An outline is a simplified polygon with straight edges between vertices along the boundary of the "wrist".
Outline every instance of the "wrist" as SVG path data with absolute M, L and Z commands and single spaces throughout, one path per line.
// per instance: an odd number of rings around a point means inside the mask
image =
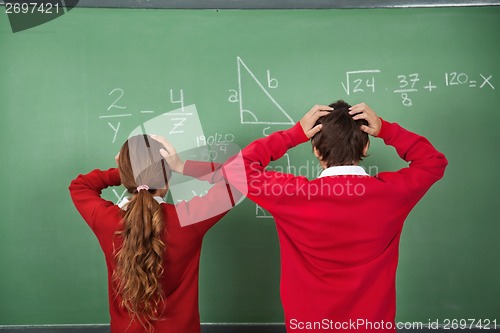
M 376 133 L 374 133 L 373 137 L 378 137 L 382 129 L 382 118 L 378 117 L 377 120 L 378 123 L 377 128 L 378 129 Z
M 297 145 L 308 141 L 309 139 L 301 123 L 299 122 L 292 127 L 288 130 L 293 140 L 294 145 Z
M 183 174 L 185 166 L 185 161 L 181 161 L 174 171 L 180 174 Z
M 376 137 L 383 139 L 384 139 L 392 135 L 391 123 L 387 121 L 380 117 L 381 125 L 380 129 Z

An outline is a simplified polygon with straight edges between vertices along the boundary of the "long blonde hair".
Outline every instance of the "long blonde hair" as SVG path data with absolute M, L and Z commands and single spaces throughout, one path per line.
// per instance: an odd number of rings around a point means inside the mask
M 164 272 L 163 262 L 166 245 L 164 241 L 164 218 L 162 209 L 159 203 L 154 199 L 153 195 L 157 189 L 166 189 L 171 172 L 168 165 L 158 151 L 164 146 L 145 134 L 132 137 L 122 146 L 118 160 L 118 167 L 122 183 L 130 194 L 134 194 L 125 208 L 123 220 L 123 228 L 116 233 L 123 241 L 121 247 L 115 251 L 116 268 L 113 274 L 117 292 L 121 298 L 121 305 L 128 311 L 132 320 L 136 319 L 147 329 L 152 330 L 152 322 L 161 319 L 163 309 L 159 307 L 165 299 L 160 280 Z M 147 185 L 149 190 L 136 190 L 140 185 Z

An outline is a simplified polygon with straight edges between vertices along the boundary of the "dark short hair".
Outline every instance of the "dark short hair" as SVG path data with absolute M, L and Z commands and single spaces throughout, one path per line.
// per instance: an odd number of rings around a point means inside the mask
M 321 159 L 325 162 L 327 167 L 346 165 L 351 165 L 360 161 L 366 156 L 362 152 L 369 141 L 368 134 L 364 132 L 360 129 L 361 125 L 369 125 L 365 119 L 354 120 L 349 113 L 349 108 L 352 107 L 341 99 L 328 105 L 334 109 L 329 114 L 324 116 L 318 120 L 316 124 L 322 124 L 322 130 L 311 138 L 312 145 L 318 150 Z

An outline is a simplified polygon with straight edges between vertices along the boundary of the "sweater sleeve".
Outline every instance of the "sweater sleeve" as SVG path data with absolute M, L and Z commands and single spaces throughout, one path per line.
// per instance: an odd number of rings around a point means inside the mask
M 266 170 L 269 163 L 282 157 L 289 149 L 309 140 L 298 122 L 296 125 L 287 130 L 275 132 L 266 137 L 255 140 L 242 150 L 244 164 L 245 168 L 248 187 L 248 197 L 260 206 L 268 210 L 272 213 L 273 209 L 277 202 L 286 191 L 289 185 L 291 189 L 296 187 L 298 183 L 290 184 L 294 182 L 308 181 L 305 177 L 298 177 L 292 174 L 287 174 L 279 172 Z
M 274 133 L 267 137 L 256 140 L 243 149 L 238 155 L 234 156 L 221 166 L 212 166 L 207 163 L 186 161 L 184 174 L 206 179 L 215 182 L 215 186 L 203 197 L 196 197 L 187 202 L 181 202 L 175 206 L 182 226 L 197 223 L 197 227 L 204 233 L 236 204 L 245 194 L 259 205 L 271 211 L 274 204 L 279 198 L 275 192 L 267 191 L 268 187 L 280 186 L 289 180 L 297 177 L 293 175 L 280 173 L 266 170 L 266 166 L 272 161 L 280 158 L 291 148 L 308 140 L 299 123 L 289 129 Z M 213 170 L 210 174 L 206 173 Z
M 186 160 L 183 171 L 183 175 L 188 176 L 199 179 L 199 180 L 206 181 L 213 184 L 221 180 L 222 175 L 220 171 L 222 164 L 218 163 L 188 160 Z
M 227 161 L 224 165 L 218 163 L 193 161 L 187 160 L 182 174 L 189 176 L 208 182 L 215 185 L 203 196 L 196 196 L 190 200 L 181 202 L 176 205 L 176 210 L 181 226 L 185 226 L 195 224 L 198 231 L 203 234 L 207 232 L 210 228 L 229 212 L 243 196 L 242 192 L 237 190 L 235 186 L 231 185 L 229 178 L 225 171 L 224 167 L 234 170 L 234 157 Z
M 400 170 L 396 172 L 384 172 L 377 175 L 380 180 L 391 180 L 403 183 L 407 189 L 410 202 L 416 204 L 433 184 L 443 177 L 448 162 L 444 154 L 440 152 L 424 137 L 409 131 L 396 124 L 382 120 L 382 127 L 378 137 L 382 138 L 386 144 L 394 147 L 401 158 L 409 163 L 409 167 Z
M 115 204 L 100 197 L 103 189 L 112 186 L 119 186 L 121 182 L 119 173 L 117 168 L 113 168 L 105 171 L 96 169 L 85 175 L 80 174 L 77 178 L 72 181 L 69 187 L 70 195 L 76 208 L 88 225 L 94 230 L 94 225 L 98 210 L 107 207 L 112 206 Z

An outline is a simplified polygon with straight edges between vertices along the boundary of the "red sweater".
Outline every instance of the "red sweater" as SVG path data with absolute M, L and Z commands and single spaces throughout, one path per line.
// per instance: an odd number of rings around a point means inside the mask
M 224 216 L 225 212 L 201 222 L 187 226 L 181 227 L 179 223 L 178 214 L 189 214 L 194 211 L 199 217 L 205 211 L 213 211 L 212 207 L 220 201 L 221 196 L 228 196 L 228 188 L 224 180 L 220 179 L 204 197 L 196 197 L 188 202 L 184 202 L 174 205 L 165 203 L 161 204 L 165 219 L 165 231 L 166 253 L 164 261 L 164 277 L 161 282 L 166 296 L 165 301 L 165 319 L 154 323 L 154 332 L 171 333 L 200 333 L 200 322 L 198 306 L 198 283 L 199 261 L 203 237 L 208 230 Z M 118 240 L 115 234 L 121 227 L 122 216 L 118 207 L 112 202 L 100 198 L 101 190 L 111 186 L 117 186 L 121 184 L 118 169 L 110 169 L 106 171 L 95 170 L 85 175 L 80 175 L 72 181 L 69 188 L 72 199 L 77 209 L 97 237 L 105 256 L 108 273 L 108 284 L 109 308 L 111 320 L 111 332 L 118 333 L 146 332 L 142 326 L 136 321 L 130 323 L 130 317 L 125 309 L 120 306 L 121 298 L 115 292 L 116 286 L 112 279 L 112 275 L 115 267 L 113 244 L 119 248 Z M 211 171 L 210 164 L 187 161 L 185 165 L 184 174 L 201 178 Z M 209 174 L 205 180 L 210 179 Z
M 242 151 L 247 171 L 248 197 L 271 213 L 275 219 L 280 243 L 281 259 L 281 298 L 288 332 L 324 332 L 342 328 L 346 331 L 359 332 L 379 332 L 383 327 L 395 333 L 396 292 L 395 285 L 399 241 L 405 218 L 430 187 L 443 176 L 447 161 L 444 155 L 436 150 L 427 139 L 404 129 L 398 125 L 383 121 L 380 137 L 386 144 L 394 147 L 401 158 L 410 163 L 408 167 L 395 172 L 382 172 L 373 177 L 355 175 L 331 176 L 310 180 L 304 177 L 264 170 L 270 161 L 279 159 L 291 148 L 308 140 L 299 124 L 286 131 L 277 132 L 253 142 Z

